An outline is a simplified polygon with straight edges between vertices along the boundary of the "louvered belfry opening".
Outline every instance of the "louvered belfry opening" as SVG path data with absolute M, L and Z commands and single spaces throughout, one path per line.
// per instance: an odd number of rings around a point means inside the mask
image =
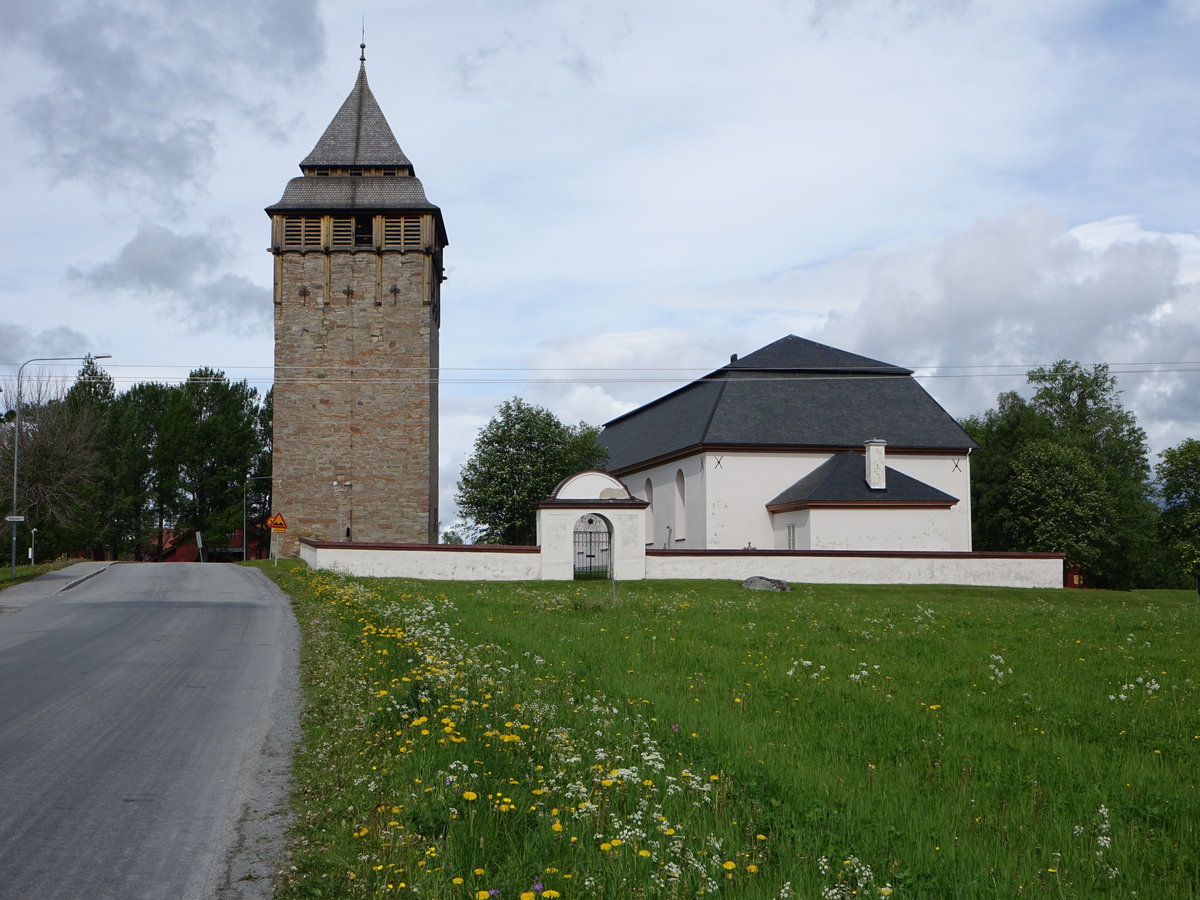
M 353 88 L 277 202 L 265 210 L 272 219 L 271 249 L 274 257 L 275 361 L 273 460 L 275 511 L 289 522 L 283 552 L 294 556 L 300 535 L 318 540 L 401 543 L 433 543 L 438 536 L 438 390 L 440 299 L 446 235 L 440 209 L 430 203 L 367 82 L 365 61 Z

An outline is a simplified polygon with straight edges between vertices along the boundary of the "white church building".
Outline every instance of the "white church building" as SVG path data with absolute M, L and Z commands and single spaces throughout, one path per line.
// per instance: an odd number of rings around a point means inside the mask
M 948 551 L 971 551 L 970 454 L 977 445 L 945 410 L 913 379 L 911 370 L 789 335 L 677 390 L 606 423 L 599 440 L 609 453 L 607 471 L 622 480 L 634 496 L 649 503 L 645 527 L 646 547 L 672 550 L 718 550 L 722 549 Z
M 1052 588 L 1063 586 L 1063 554 L 971 552 L 970 455 L 976 444 L 912 377 L 912 371 L 790 335 L 606 424 L 599 440 L 609 451 L 608 472 L 586 471 L 566 477 L 537 508 L 537 546 L 381 544 L 300 540 L 301 556 L 312 566 L 367 576 L 461 580 L 680 579 L 742 580 L 757 575 L 790 582 L 861 584 L 949 584 Z

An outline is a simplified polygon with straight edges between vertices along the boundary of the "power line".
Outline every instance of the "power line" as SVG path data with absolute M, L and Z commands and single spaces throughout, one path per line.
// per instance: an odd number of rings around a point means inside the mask
M 243 381 L 259 384 L 312 385 L 371 385 L 406 384 L 476 385 L 485 384 L 578 385 L 601 384 L 674 384 L 729 380 L 730 373 L 737 381 L 776 381 L 795 370 L 789 367 L 755 367 L 751 370 L 674 367 L 440 367 L 438 377 L 429 377 L 430 367 L 292 366 L 285 367 L 237 366 L 219 376 L 191 377 L 195 367 L 143 364 L 112 366 L 117 370 L 152 369 L 159 372 L 186 371 L 178 380 L 199 385 Z M 1026 377 L 1030 369 L 1045 367 L 1022 364 L 950 364 L 913 367 L 911 378 L 922 379 L 952 379 Z M 1166 361 L 1107 364 L 1110 375 L 1200 374 L 1200 361 Z M 896 366 L 874 367 L 856 367 L 852 375 L 837 369 L 805 371 L 804 380 L 838 380 L 846 378 L 899 378 Z M 134 375 L 106 374 L 96 380 L 110 379 L 117 384 L 134 384 L 144 382 Z M 59 380 L 73 377 L 65 372 L 49 376 Z M 313 373 L 331 373 L 339 377 L 319 377 Z M 713 375 L 695 377 L 698 370 Z M 470 377 L 468 373 L 497 373 Z

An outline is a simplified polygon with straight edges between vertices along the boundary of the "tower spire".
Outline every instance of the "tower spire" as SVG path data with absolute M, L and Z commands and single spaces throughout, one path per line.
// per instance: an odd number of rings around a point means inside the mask
M 365 64 L 365 12 L 362 19 L 362 25 L 360 49 L 360 63 Z

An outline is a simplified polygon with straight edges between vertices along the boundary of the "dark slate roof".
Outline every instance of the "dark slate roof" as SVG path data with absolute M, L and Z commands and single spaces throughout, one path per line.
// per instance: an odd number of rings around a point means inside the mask
M 959 499 L 890 467 L 886 467 L 886 489 L 873 491 L 868 485 L 865 475 L 865 458 L 863 453 L 850 450 L 834 456 L 766 504 L 771 507 L 789 504 L 816 503 L 956 503 Z
M 301 168 L 327 166 L 335 167 L 394 166 L 412 166 L 402 151 L 367 82 L 365 62 L 360 67 L 355 86 L 311 152 L 301 163 Z
M 833 370 L 841 374 L 853 373 L 911 375 L 911 370 L 848 352 L 793 335 L 789 335 L 745 356 L 734 360 L 723 369 L 763 371 L 783 370 L 794 373 L 799 372 L 821 373 Z
M 911 376 L 911 370 L 832 348 L 791 334 L 684 387 L 607 423 L 598 440 L 609 452 L 608 470 L 619 473 L 646 462 L 709 446 L 855 448 L 873 437 L 887 441 L 890 448 L 966 451 L 977 445 Z
M 421 182 L 416 177 L 392 176 L 301 176 L 290 180 L 280 201 L 266 209 L 268 213 L 308 210 L 438 210 L 427 199 Z

